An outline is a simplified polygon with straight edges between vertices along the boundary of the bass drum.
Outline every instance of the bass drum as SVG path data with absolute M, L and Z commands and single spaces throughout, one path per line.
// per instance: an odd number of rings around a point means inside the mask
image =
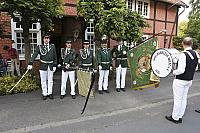
M 172 48 L 168 49 L 166 48 L 162 48 L 157 50 L 152 54 L 151 61 L 151 67 L 155 75 L 159 77 L 166 77 L 170 74 L 173 69 L 176 69 L 178 60 L 178 55 L 181 53 L 176 49 Z

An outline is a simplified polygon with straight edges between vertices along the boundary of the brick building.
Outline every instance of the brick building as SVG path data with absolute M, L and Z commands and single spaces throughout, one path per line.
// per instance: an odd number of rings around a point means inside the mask
M 156 34 L 163 29 L 167 29 L 167 33 L 159 37 L 159 41 L 160 47 L 171 47 L 172 40 L 173 36 L 177 36 L 178 12 L 181 6 L 188 7 L 184 2 L 176 0 L 126 0 L 127 7 L 131 10 L 139 12 L 151 26 L 148 28 L 144 29 L 144 34 L 142 38 L 146 39 Z M 86 25 L 84 22 L 84 18 L 77 18 L 76 0 L 64 0 L 64 17 L 60 19 L 54 20 L 55 25 L 53 31 L 51 31 L 51 42 L 56 44 L 58 57 L 60 53 L 60 48 L 64 46 L 64 41 L 67 39 L 71 39 L 73 42 L 73 47 L 78 52 L 81 47 L 82 49 L 82 41 L 89 40 L 91 48 L 95 47 L 93 39 L 94 39 L 94 29 L 93 22 L 90 22 Z M 19 20 L 14 20 L 9 16 L 8 16 L 6 12 L 1 12 L 0 17 L 0 25 L 3 24 L 4 32 L 3 36 L 0 39 L 0 53 L 5 55 L 2 49 L 5 44 L 12 46 L 18 50 L 20 56 L 20 60 L 24 61 L 24 43 L 23 39 L 22 32 L 23 31 L 21 27 L 18 23 Z M 33 46 L 33 52 L 36 45 L 42 43 L 40 27 L 40 23 L 33 23 L 30 31 L 30 35 L 31 43 Z M 117 43 L 111 39 L 110 43 L 110 47 L 113 47 Z M 14 40 L 15 44 L 12 44 L 12 40 Z M 85 25 L 86 29 L 85 31 Z

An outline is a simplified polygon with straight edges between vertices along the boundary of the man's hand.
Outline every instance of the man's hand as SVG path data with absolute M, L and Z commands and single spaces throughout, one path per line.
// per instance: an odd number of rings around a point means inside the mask
M 112 70 L 112 66 L 110 66 L 110 70 Z
M 57 71 L 56 70 L 56 67 L 53 67 L 53 72 Z
M 32 68 L 32 65 L 28 65 L 27 68 L 29 70 L 33 69 Z
M 98 66 L 99 70 L 102 70 L 102 66 L 100 65 Z
M 70 66 L 70 64 L 66 64 L 65 68 L 68 69 Z

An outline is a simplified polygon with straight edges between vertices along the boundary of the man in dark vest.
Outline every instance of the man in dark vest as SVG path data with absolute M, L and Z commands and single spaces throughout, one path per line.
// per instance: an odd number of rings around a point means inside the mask
M 66 44 L 66 48 L 61 51 L 61 56 L 63 59 L 63 68 L 62 73 L 61 88 L 61 92 L 60 99 L 63 99 L 65 97 L 66 93 L 66 85 L 68 77 L 69 76 L 71 88 L 71 92 L 70 93 L 72 97 L 72 99 L 75 99 L 76 98 L 75 93 L 75 61 L 76 55 L 75 50 L 71 48 L 72 43 L 69 39 L 67 42 L 66 40 L 65 46 Z
M 187 97 L 188 91 L 192 84 L 193 77 L 196 69 L 197 69 L 198 60 L 199 56 L 197 52 L 192 50 L 192 39 L 189 37 L 187 37 L 183 39 L 182 45 L 184 49 L 184 51 L 179 55 L 178 60 L 178 64 L 177 69 L 173 71 L 173 73 L 175 76 L 175 78 L 173 82 L 173 86 L 174 104 L 173 111 L 171 116 L 165 116 L 166 119 L 177 124 L 180 123 L 182 123 L 182 118 L 184 114 L 186 108 L 187 102 Z
M 43 36 L 43 40 L 44 44 L 38 45 L 36 48 L 36 50 L 32 56 L 32 57 L 29 62 L 27 69 L 32 69 L 32 66 L 35 59 L 38 55 L 39 53 L 40 57 L 40 74 L 41 84 L 42 90 L 43 100 L 46 100 L 48 96 L 51 99 L 53 99 L 52 89 L 53 85 L 53 73 L 56 71 L 57 61 L 56 49 L 54 44 L 50 44 L 49 42 L 50 40 L 50 36 L 46 34 L 46 35 Z

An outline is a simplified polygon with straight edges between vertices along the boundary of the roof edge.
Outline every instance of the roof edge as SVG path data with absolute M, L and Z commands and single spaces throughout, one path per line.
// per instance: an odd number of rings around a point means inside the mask
M 189 5 L 188 5 L 184 2 L 181 0 L 157 0 L 160 1 L 172 4 L 179 6 L 186 7 L 184 8 L 189 8 Z

